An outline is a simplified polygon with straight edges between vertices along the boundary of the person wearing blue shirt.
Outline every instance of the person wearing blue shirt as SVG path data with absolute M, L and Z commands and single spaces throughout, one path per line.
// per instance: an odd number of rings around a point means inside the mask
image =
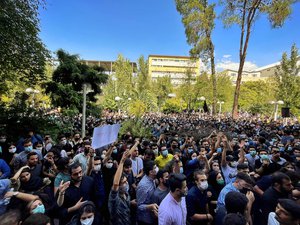
M 9 165 L 2 159 L 0 159 L 0 179 L 4 179 L 9 178 L 11 173 Z

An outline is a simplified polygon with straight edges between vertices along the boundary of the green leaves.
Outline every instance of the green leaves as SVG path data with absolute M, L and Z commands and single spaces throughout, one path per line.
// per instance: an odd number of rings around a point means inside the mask
M 39 30 L 38 8 L 44 5 L 44 1 L 36 0 L 17 1 L 11 0 L 2 0 L 0 3 L 0 78 L 3 83 L 10 80 L 21 80 L 29 85 L 34 85 L 45 78 L 44 74 L 46 61 L 50 56 L 48 51 L 38 36 Z M 0 92 L 4 90 L 0 88 Z
M 52 103 L 56 106 L 59 106 L 65 108 L 72 108 L 76 109 L 80 111 L 83 100 L 82 97 L 82 84 L 87 83 L 91 85 L 92 92 L 88 93 L 87 96 L 88 101 L 96 102 L 96 95 L 101 94 L 100 84 L 105 83 L 107 79 L 107 75 L 102 73 L 103 69 L 96 67 L 93 68 L 81 63 L 77 55 L 71 55 L 60 49 L 57 53 L 59 65 L 53 73 L 53 79 L 46 84 L 46 92 L 51 94 Z
M 300 93 L 299 85 L 300 83 L 300 77 L 298 76 L 300 72 L 300 66 L 296 65 L 299 58 L 298 54 L 298 50 L 296 46 L 297 45 L 293 45 L 291 49 L 290 57 L 289 59 L 287 53 L 283 54 L 280 66 L 277 67 L 276 75 L 277 87 L 277 99 L 279 100 L 283 100 L 285 104 L 287 107 L 291 107 L 295 109 L 300 109 L 300 99 L 299 101 Z

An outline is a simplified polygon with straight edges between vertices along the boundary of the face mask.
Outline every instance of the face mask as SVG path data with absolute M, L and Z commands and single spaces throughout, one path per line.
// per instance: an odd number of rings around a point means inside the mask
M 129 184 L 127 183 L 124 187 L 124 185 L 119 187 L 119 191 L 123 193 L 128 193 L 129 189 Z
M 284 147 L 280 147 L 279 150 L 280 152 L 284 152 L 285 150 L 285 148 Z
M 118 151 L 115 147 L 115 150 L 114 148 L 112 152 L 115 154 L 117 154 Z
M 167 156 L 168 154 L 168 150 L 163 150 L 162 153 L 163 156 Z
M 192 157 L 192 160 L 196 159 L 198 157 L 194 156 L 196 157 Z
M 238 163 L 235 161 L 230 163 L 231 167 L 236 167 Z
M 222 153 L 222 148 L 220 146 L 217 150 L 217 153 Z
M 39 205 L 34 209 L 32 211 L 33 214 L 40 213 L 44 214 L 45 212 L 45 208 L 43 204 Z
M 287 150 L 290 151 L 294 150 L 293 149 L 290 145 Z
M 193 149 L 191 148 L 190 149 L 189 147 L 188 152 L 190 155 L 193 151 Z
M 29 147 L 24 147 L 24 150 L 28 152 L 31 151 L 32 151 L 33 147 L 32 149 L 32 146 L 27 146 Z
M 153 151 L 155 155 L 158 155 L 158 149 L 154 149 Z
M 48 143 L 45 147 L 46 151 L 49 151 L 52 147 L 52 143 Z
M 9 153 L 15 153 L 16 151 L 16 147 L 9 149 Z
M 7 140 L 5 138 L 1 138 L 0 141 L 0 143 L 3 143 Z
M 94 220 L 94 216 L 90 217 L 92 218 L 88 218 L 84 220 L 80 220 L 81 224 L 82 225 L 91 225 L 92 224 Z
M 80 138 L 74 138 L 75 141 L 79 141 Z
M 67 141 L 68 140 L 64 140 L 60 142 L 62 145 L 66 145 Z
M 261 160 L 269 160 L 269 157 L 266 155 L 260 155 Z
M 113 165 L 113 163 L 106 163 L 106 167 L 109 169 L 111 169 Z
M 94 171 L 98 171 L 97 172 L 101 170 L 101 163 L 100 165 L 94 166 Z
M 197 185 L 200 190 L 206 190 L 208 187 L 208 182 L 206 181 L 202 181 L 204 182 L 199 182 L 201 183 Z
M 255 156 L 256 155 L 256 151 L 250 151 L 250 154 L 251 156 Z
M 225 183 L 223 179 L 219 179 L 218 181 L 217 179 L 217 184 L 221 185 L 225 185 L 223 184 Z
M 102 154 L 101 157 L 103 160 L 105 158 L 105 154 Z
M 184 170 L 183 172 L 183 167 L 180 167 L 180 173 L 183 174 Z
M 36 150 L 42 151 L 43 147 L 36 147 Z

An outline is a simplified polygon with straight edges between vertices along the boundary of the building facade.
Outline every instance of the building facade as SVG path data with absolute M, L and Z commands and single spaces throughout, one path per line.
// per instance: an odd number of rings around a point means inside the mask
M 148 60 L 148 69 L 150 78 L 155 81 L 159 77 L 169 76 L 171 79 L 171 83 L 174 85 L 178 85 L 183 83 L 186 77 L 186 72 L 190 71 L 193 77 L 199 76 L 200 72 L 200 60 L 198 59 L 194 59 L 190 57 L 182 56 L 176 56 L 156 55 L 149 55 Z

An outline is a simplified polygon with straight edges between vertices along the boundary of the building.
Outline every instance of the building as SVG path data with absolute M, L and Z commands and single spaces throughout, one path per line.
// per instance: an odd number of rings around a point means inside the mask
M 243 82 L 252 81 L 265 80 L 271 77 L 274 77 L 278 67 L 280 66 L 281 62 L 275 62 L 277 63 L 270 64 L 256 69 L 251 71 L 243 71 L 242 76 L 242 84 Z M 238 76 L 238 70 L 228 69 L 222 72 L 231 78 L 234 85 L 236 84 L 237 74 Z M 300 66 L 300 56 L 298 59 L 297 65 Z M 298 75 L 299 77 L 300 75 L 300 71 Z
M 198 59 L 192 59 L 191 57 L 181 56 L 154 55 L 149 55 L 148 60 L 148 69 L 150 77 L 155 81 L 159 77 L 169 76 L 171 79 L 171 83 L 175 85 L 177 85 L 182 84 L 186 77 L 186 73 L 190 70 L 192 72 L 192 76 L 197 77 L 195 76 L 199 76 L 200 72 L 200 60 Z
M 114 67 L 114 65 L 115 61 L 108 61 L 90 60 L 81 60 L 83 63 L 89 66 L 98 66 L 104 68 L 104 73 L 108 75 L 110 75 L 114 73 L 115 72 Z M 133 75 L 135 75 L 137 70 L 137 64 L 134 62 L 130 62 L 131 68 L 132 66 L 132 71 Z

